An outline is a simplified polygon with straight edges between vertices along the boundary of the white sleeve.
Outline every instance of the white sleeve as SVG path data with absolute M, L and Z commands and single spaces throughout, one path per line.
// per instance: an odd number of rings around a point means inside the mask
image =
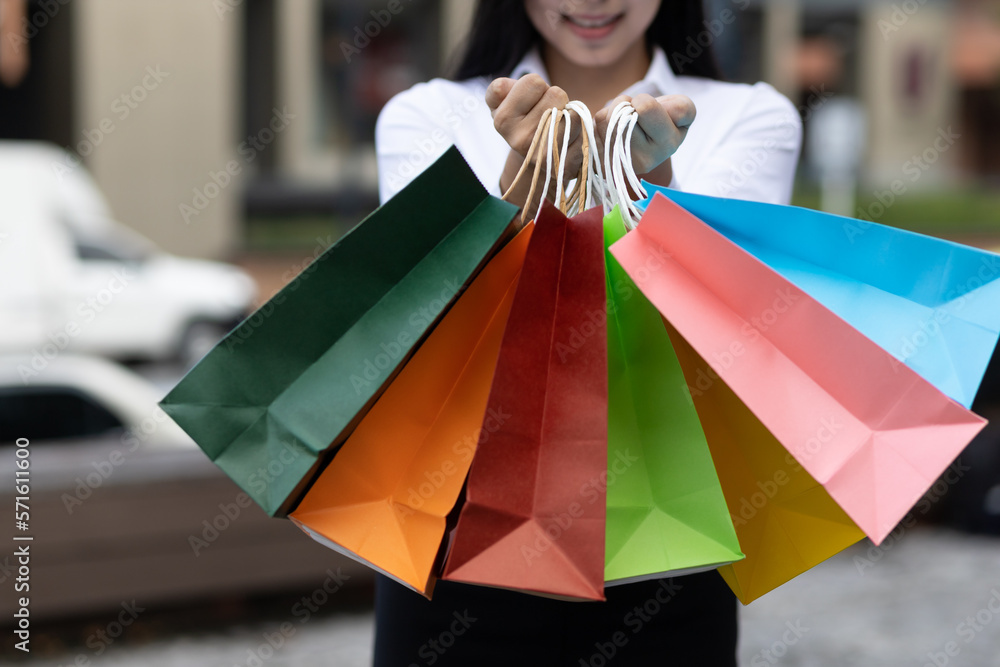
M 418 85 L 393 97 L 380 112 L 375 129 L 375 144 L 378 169 L 380 201 L 383 203 L 397 193 L 439 157 L 452 145 L 454 138 L 450 130 L 443 120 L 434 118 L 434 104 L 428 98 L 432 96 L 427 83 Z
M 733 125 L 724 133 L 690 173 L 682 173 L 672 182 L 671 187 L 688 192 L 713 196 L 780 204 L 789 204 L 802 142 L 802 123 L 797 110 L 790 101 L 768 84 L 759 83 L 754 86 L 747 102 Z

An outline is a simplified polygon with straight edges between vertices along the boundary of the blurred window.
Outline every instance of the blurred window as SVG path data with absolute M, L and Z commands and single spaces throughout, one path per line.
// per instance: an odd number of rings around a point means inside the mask
M 124 258 L 115 253 L 108 248 L 99 245 L 86 242 L 87 241 L 78 240 L 75 245 L 76 253 L 79 258 L 83 260 L 108 261 L 124 261 Z
M 387 0 L 323 0 L 321 23 L 321 93 L 319 97 L 321 126 L 321 143 L 329 148 L 347 153 L 373 144 L 375 121 L 380 110 L 391 97 L 419 82 L 432 78 L 440 73 L 441 4 L 439 0 L 422 0 L 392 4 L 401 11 L 391 14 Z
M 0 388 L 0 442 L 8 443 L 22 437 L 34 440 L 69 438 L 99 435 L 124 426 L 120 420 L 90 397 L 75 389 L 66 387 L 30 387 Z
M 139 240 L 131 238 L 126 234 L 109 233 L 97 238 L 83 237 L 74 238 L 76 254 L 82 260 L 109 261 L 137 264 L 148 260 L 151 254 L 150 249 Z

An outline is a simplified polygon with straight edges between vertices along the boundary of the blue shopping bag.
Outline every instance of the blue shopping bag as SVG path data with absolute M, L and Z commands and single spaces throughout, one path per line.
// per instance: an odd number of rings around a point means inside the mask
M 960 244 L 874 223 L 802 208 L 697 195 L 644 183 L 650 198 L 638 205 L 643 209 L 656 192 L 660 192 L 765 263 L 963 406 L 970 408 L 1000 335 L 1000 255 Z M 764 332 L 775 313 L 765 312 L 748 326 Z

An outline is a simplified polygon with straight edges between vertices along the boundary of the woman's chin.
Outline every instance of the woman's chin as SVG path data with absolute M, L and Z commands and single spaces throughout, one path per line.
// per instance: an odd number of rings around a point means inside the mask
M 575 65 L 584 68 L 603 68 L 612 66 L 620 62 L 627 51 L 627 46 L 623 47 L 615 45 L 599 45 L 595 44 L 585 48 L 577 48 L 563 52 L 564 57 Z

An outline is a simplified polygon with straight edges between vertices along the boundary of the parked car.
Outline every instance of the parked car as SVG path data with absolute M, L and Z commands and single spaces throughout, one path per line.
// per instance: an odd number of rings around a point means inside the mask
M 62 351 L 96 354 L 121 359 L 150 360 L 180 359 L 189 364 L 203 354 L 249 311 L 255 296 L 255 284 L 241 269 L 223 263 L 177 257 L 159 250 L 151 241 L 114 220 L 102 195 L 81 163 L 71 169 L 64 151 L 41 142 L 0 142 L 0 323 L 0 352 L 31 351 L 37 355 L 36 366 Z
M 28 494 L 16 490 L 13 482 L 0 486 L 0 504 L 13 509 L 16 495 L 26 496 L 30 515 L 25 535 L 33 536 L 29 610 L 34 621 L 111 613 L 126 599 L 148 608 L 188 604 L 212 598 L 314 590 L 333 574 L 354 584 L 371 585 L 372 577 L 365 567 L 316 543 L 288 521 L 270 518 L 249 500 L 155 404 L 163 393 L 128 369 L 106 359 L 66 354 L 55 357 L 38 381 L 25 386 L 17 370 L 30 356 L 0 354 L 0 478 L 14 481 L 17 468 L 16 443 L 21 437 L 28 440 Z M 0 553 L 0 586 L 10 586 L 18 566 L 10 552 Z M 0 596 L 0 613 L 9 619 L 16 609 L 17 595 Z

